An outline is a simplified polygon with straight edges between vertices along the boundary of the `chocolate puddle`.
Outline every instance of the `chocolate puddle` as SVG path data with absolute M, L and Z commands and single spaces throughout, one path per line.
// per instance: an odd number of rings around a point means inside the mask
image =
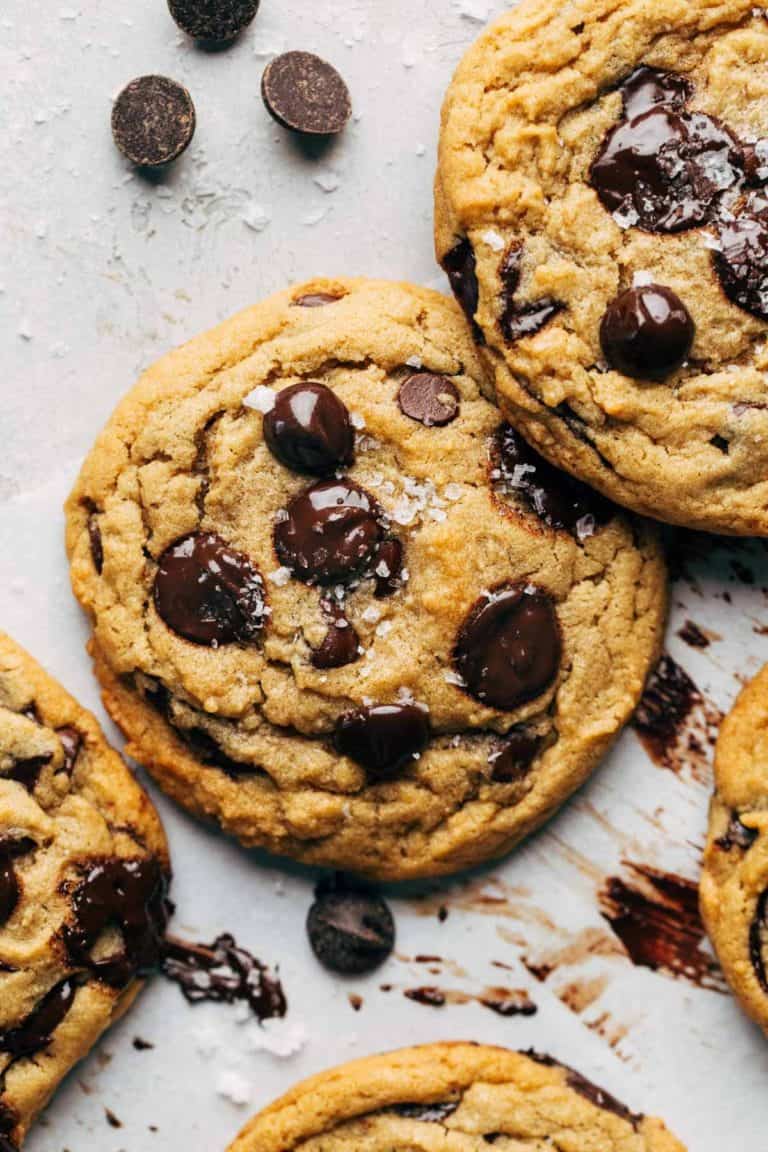
M 600 912 L 624 946 L 633 964 L 670 975 L 702 988 L 723 993 L 727 990 L 717 961 L 702 948 L 706 933 L 699 913 L 698 886 L 694 881 L 644 865 L 627 862 L 625 876 L 607 877 L 599 893 Z
M 712 753 L 723 714 L 703 694 L 685 670 L 666 653 L 650 677 L 633 719 L 632 724 L 650 757 L 658 766 L 678 774 L 688 773 L 697 781 L 710 782 Z
M 286 1015 L 287 1001 L 281 982 L 252 954 L 238 945 L 232 935 L 225 933 L 220 935 L 210 944 L 192 943 L 173 936 L 167 936 L 160 971 L 167 978 L 178 985 L 187 1001 L 194 1004 L 206 1001 L 231 1004 L 240 1001 L 246 1002 L 259 1021 Z

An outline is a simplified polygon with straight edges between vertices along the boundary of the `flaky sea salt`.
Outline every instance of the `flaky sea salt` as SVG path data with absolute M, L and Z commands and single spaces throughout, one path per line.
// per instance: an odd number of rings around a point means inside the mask
M 377 623 L 381 617 L 381 611 L 373 605 L 371 605 L 363 611 L 361 615 L 362 620 L 368 623 Z
M 350 422 L 355 429 L 360 430 L 364 429 L 366 426 L 365 418 L 360 414 L 355 412 L 350 412 Z
M 482 240 L 495 252 L 501 252 L 505 246 L 504 238 L 495 229 L 489 229 L 482 233 Z
M 249 393 L 244 397 L 243 402 L 244 406 L 266 414 L 274 408 L 275 402 L 275 394 L 273 390 L 263 385 L 258 385 Z
M 653 277 L 651 273 L 645 270 L 639 270 L 633 273 L 633 280 L 632 282 L 634 287 L 645 287 L 650 286 L 653 282 Z
M 252 1095 L 252 1089 L 248 1080 L 239 1072 L 233 1069 L 223 1069 L 217 1074 L 215 1083 L 216 1091 L 219 1095 L 239 1107 L 245 1106 L 250 1102 Z
M 280 587 L 287 585 L 291 578 L 291 569 L 285 566 L 281 566 L 267 574 L 267 577 L 270 582 Z
M 419 370 L 423 367 L 423 362 L 420 356 L 414 354 L 409 357 L 405 362 L 406 366 Z

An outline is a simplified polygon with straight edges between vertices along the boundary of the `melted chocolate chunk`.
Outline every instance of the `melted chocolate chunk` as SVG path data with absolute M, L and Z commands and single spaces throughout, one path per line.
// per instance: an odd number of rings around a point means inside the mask
M 560 631 L 553 602 L 550 596 L 540 588 L 516 584 L 503 587 L 482 597 L 469 613 L 460 631 L 454 653 L 454 663 L 469 693 L 489 707 L 510 711 L 539 695 L 551 685 L 557 674 L 561 655 Z
M 492 448 L 493 476 L 500 494 L 514 493 L 551 528 L 567 530 L 581 541 L 593 536 L 600 526 L 609 522 L 615 514 L 615 509 L 608 501 L 579 481 L 555 468 L 542 457 L 510 425 L 503 425 L 497 435 Z
M 64 762 L 62 770 L 71 775 L 82 746 L 82 735 L 78 730 L 70 726 L 66 726 L 55 730 L 58 736 L 64 753 Z
M 542 741 L 541 737 L 530 734 L 523 728 L 511 730 L 497 750 L 488 758 L 492 766 L 492 778 L 494 782 L 505 783 L 514 783 L 524 778 L 531 764 L 536 757 L 541 747 Z
M 292 500 L 283 519 L 278 520 L 274 531 L 275 547 L 281 563 L 291 569 L 295 577 L 307 583 L 333 584 L 351 581 L 369 565 L 382 534 L 377 505 L 370 495 L 350 480 L 334 480 L 316 484 Z
M 609 131 L 590 169 L 591 182 L 607 211 L 620 215 L 627 224 L 634 224 L 648 231 L 677 232 L 705 223 L 723 192 L 739 183 L 743 174 L 743 156 L 736 137 L 717 120 L 700 112 L 680 112 L 674 106 L 656 103 L 651 108 L 617 124 Z
M 51 759 L 51 755 L 42 755 L 37 757 L 33 757 L 22 760 L 16 761 L 10 770 L 5 774 L 4 778 L 12 780 L 22 785 L 27 791 L 32 792 L 36 786 L 42 769 Z
M 440 1123 L 454 1113 L 458 1108 L 460 1101 L 451 1101 L 428 1103 L 405 1103 L 393 1106 L 392 1111 L 400 1116 L 425 1122 Z
M 401 576 L 403 560 L 403 545 L 397 538 L 386 538 L 380 544 L 375 559 L 374 569 L 375 579 L 374 596 L 379 599 L 386 598 L 395 594 L 401 587 Z
M 612 367 L 630 377 L 640 379 L 661 380 L 677 370 L 688 357 L 694 339 L 694 324 L 688 311 L 678 296 L 669 288 L 656 284 L 633 287 L 623 292 L 609 304 L 601 322 L 600 337 L 603 352 Z
M 369 706 L 342 716 L 336 724 L 335 743 L 338 753 L 348 757 L 364 768 L 372 777 L 380 776 L 404 766 L 425 749 L 429 738 L 430 729 L 428 713 L 414 704 Z
M 568 1086 L 601 1109 L 611 1112 L 630 1123 L 636 1128 L 643 1119 L 643 1115 L 631 1111 L 620 1101 L 586 1078 L 579 1072 L 548 1055 L 529 1049 L 524 1054 L 537 1063 L 547 1067 L 560 1068 L 565 1072 Z
M 73 963 L 86 968 L 98 979 L 114 987 L 124 987 L 134 976 L 147 974 L 159 966 L 168 916 L 167 879 L 158 861 L 152 858 L 137 860 L 113 858 L 90 863 L 83 878 L 74 888 L 72 894 L 72 923 L 65 927 L 64 940 Z M 92 950 L 107 927 L 117 927 L 123 937 L 120 951 L 95 959 Z
M 154 587 L 154 601 L 158 614 L 173 631 L 191 642 L 212 647 L 233 642 L 250 643 L 256 640 L 263 626 L 265 611 L 263 583 L 260 575 L 247 556 L 230 548 L 220 536 L 212 533 L 197 533 L 182 538 L 164 552 L 159 561 Z
M 327 293 L 307 293 L 293 300 L 293 305 L 298 306 L 312 308 L 328 305 L 336 302 L 343 297 Z
M 346 617 L 343 607 L 333 600 L 322 600 L 322 608 L 329 621 L 328 631 L 320 647 L 314 650 L 311 659 L 314 667 L 320 669 L 331 669 L 345 666 L 357 660 L 359 655 L 359 638 L 355 629 Z
M 471 324 L 476 342 L 484 343 L 482 332 L 474 319 L 479 303 L 479 288 L 476 273 L 476 258 L 470 241 L 465 238 L 460 241 L 443 257 L 442 266 L 446 274 L 455 297 Z
M 6 923 L 17 907 L 21 892 L 21 886 L 13 864 L 14 859 L 31 851 L 36 847 L 35 842 L 27 837 L 17 839 L 0 840 L 0 926 Z
M 354 432 L 346 406 L 331 389 L 320 383 L 311 382 L 291 386 L 282 390 L 277 394 L 274 408 L 264 416 L 263 427 L 265 440 L 270 451 L 282 464 L 295 471 L 320 476 L 331 474 L 337 469 L 351 464 L 354 457 Z
M 619 86 L 623 102 L 624 119 L 631 119 L 659 104 L 663 104 L 682 109 L 693 95 L 693 87 L 688 79 L 678 74 L 663 71 L 646 66 L 640 66 Z
M 75 998 L 77 983 L 73 978 L 67 978 L 56 985 L 43 997 L 35 1008 L 20 1025 L 0 1032 L 0 1051 L 8 1054 L 15 1059 L 32 1056 L 48 1045 L 55 1030 L 67 1014 Z
M 331 883 L 319 886 L 307 917 L 307 930 L 311 946 L 318 960 L 329 970 L 347 975 L 357 975 L 373 971 L 387 959 L 394 947 L 395 925 L 390 909 L 383 899 L 362 887 L 354 886 L 340 877 Z
M 768 916 L 768 889 L 760 895 L 757 903 L 756 914 L 750 926 L 749 939 L 749 945 L 750 957 L 754 972 L 763 991 L 768 993 L 768 976 L 764 956 L 764 946 L 766 930 L 766 923 Z
M 739 307 L 762 319 L 768 319 L 768 202 L 761 206 L 750 197 L 741 215 L 734 219 L 724 220 L 718 224 L 719 250 L 713 253 L 714 265 L 726 296 Z
M 460 396 L 455 384 L 446 376 L 427 372 L 419 372 L 411 375 L 403 382 L 398 393 L 399 407 L 405 416 L 428 427 L 441 427 L 450 423 L 458 416 Z
M 514 298 L 519 285 L 522 266 L 522 247 L 513 247 L 507 253 L 502 261 L 499 272 L 503 288 L 502 299 L 502 309 L 499 322 L 504 339 L 509 343 L 534 334 L 566 306 L 550 297 L 543 297 L 537 300 L 525 302 L 516 302 Z
M 195 944 L 168 936 L 161 970 L 166 977 L 179 985 L 185 998 L 193 1004 L 205 1001 L 231 1004 L 240 1001 L 246 1002 L 259 1020 L 286 1016 L 287 1002 L 280 980 L 270 974 L 266 966 L 245 949 L 238 946 L 232 934 L 222 934 L 209 945 Z
M 758 836 L 758 831 L 743 824 L 736 813 L 733 813 L 729 822 L 726 834 L 722 837 L 718 838 L 716 842 L 719 847 L 726 851 L 730 851 L 734 846 L 744 851 L 750 848 Z
M 98 515 L 95 512 L 90 514 L 87 525 L 91 555 L 94 566 L 98 574 L 101 574 L 104 560 L 102 538 L 98 519 Z

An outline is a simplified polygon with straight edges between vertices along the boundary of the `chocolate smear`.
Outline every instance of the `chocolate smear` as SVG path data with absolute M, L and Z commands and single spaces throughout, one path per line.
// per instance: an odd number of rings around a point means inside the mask
M 625 862 L 626 871 L 623 876 L 607 877 L 599 893 L 600 912 L 624 946 L 633 964 L 683 979 L 696 986 L 719 992 L 727 990 L 718 962 L 702 947 L 706 938 L 700 914 L 697 883 L 684 877 L 660 871 L 648 865 Z
M 705 633 L 694 621 L 687 619 L 677 633 L 682 640 L 691 647 L 698 649 L 704 649 L 708 647 L 711 642 L 709 637 Z
M 589 1080 L 576 1070 L 546 1054 L 539 1053 L 534 1050 L 528 1050 L 525 1054 L 531 1059 L 544 1066 L 561 1068 L 565 1072 L 568 1085 L 574 1090 L 600 1108 L 616 1115 L 630 1123 L 635 1127 L 643 1120 L 644 1116 L 633 1112 L 613 1096 Z
M 687 774 L 699 782 L 709 782 L 711 775 L 711 762 L 722 714 L 702 693 L 685 670 L 666 653 L 650 677 L 633 719 L 632 724 L 651 759 L 659 766 L 680 775 Z
M 38 1004 L 21 1024 L 0 1032 L 0 1051 L 9 1054 L 14 1060 L 29 1057 L 47 1047 L 55 1030 L 70 1010 L 76 994 L 77 982 L 74 978 L 68 977 L 45 994 Z
M 247 1002 L 258 1021 L 286 1016 L 287 1002 L 280 980 L 252 954 L 238 945 L 231 934 L 223 933 L 210 944 L 196 944 L 169 935 L 166 940 L 161 970 L 166 977 L 179 986 L 185 998 L 194 1004 L 206 1001 L 231 1004 L 240 1001 Z

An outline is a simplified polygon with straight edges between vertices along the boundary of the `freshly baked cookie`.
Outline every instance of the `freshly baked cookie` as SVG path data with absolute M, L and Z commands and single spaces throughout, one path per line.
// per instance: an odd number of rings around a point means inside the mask
M 425 1152 L 444 1147 L 484 1152 L 489 1145 L 510 1151 L 547 1152 L 554 1148 L 582 1152 L 686 1152 L 660 1120 L 636 1114 L 578 1074 L 546 1057 L 465 1043 L 444 1043 L 403 1050 L 354 1062 L 304 1081 L 249 1122 L 228 1152 L 353 1152 L 365 1147 L 366 1152 Z
M 93 654 L 107 709 L 129 737 L 129 750 L 183 806 L 216 819 L 244 842 L 311 862 L 391 878 L 444 873 L 501 854 L 550 814 L 587 776 L 634 707 L 657 649 L 665 613 L 665 571 L 654 535 L 532 454 L 482 395 L 483 371 L 455 303 L 421 288 L 380 282 L 320 280 L 269 299 L 159 361 L 121 403 L 86 462 L 68 505 L 68 541 L 74 591 L 93 619 Z
M 741 692 L 732 711 L 723 722 L 716 749 L 715 768 L 715 790 L 711 805 L 709 831 L 700 891 L 703 918 L 726 978 L 746 1012 L 768 1033 L 768 665 Z
M 128 1008 L 142 986 L 140 978 L 157 964 L 166 921 L 166 895 L 169 865 L 165 836 L 154 808 L 119 756 L 109 747 L 94 717 L 82 708 L 17 645 L 0 632 L 0 1152 L 14 1152 L 62 1078 L 90 1050 L 104 1030 Z
M 498 401 L 507 417 L 547 458 L 629 508 L 678 524 L 733 534 L 768 534 L 768 328 L 768 22 L 749 0 L 526 0 L 487 29 L 460 64 L 444 104 L 436 186 L 436 251 L 493 373 Z

